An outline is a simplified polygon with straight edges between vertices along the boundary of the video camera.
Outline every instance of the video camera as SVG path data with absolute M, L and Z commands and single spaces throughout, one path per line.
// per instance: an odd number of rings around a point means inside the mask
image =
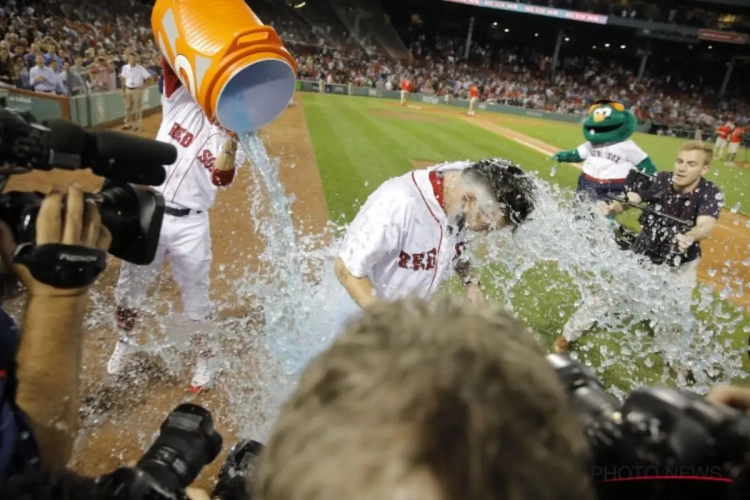
M 682 262 L 682 257 L 676 247 L 674 239 L 677 234 L 681 234 L 693 227 L 692 223 L 659 211 L 646 205 L 633 203 L 626 199 L 611 195 L 610 199 L 640 210 L 642 213 L 639 219 L 640 224 L 649 228 L 647 232 L 636 233 L 621 226 L 617 229 L 616 238 L 621 248 L 643 255 L 656 265 L 666 264 L 676 266 Z M 654 182 L 654 177 L 637 170 L 631 170 L 626 179 L 626 192 L 648 193 L 653 192 Z
M 184 489 L 193 482 L 203 468 L 217 457 L 222 447 L 222 437 L 214 428 L 211 413 L 198 405 L 182 404 L 171 413 L 162 424 L 159 435 L 152 445 L 144 454 L 135 467 L 119 469 L 110 474 L 96 479 L 98 497 L 107 500 L 186 500 Z M 250 474 L 262 447 L 260 443 L 247 439 L 234 446 L 221 469 L 218 482 L 211 495 L 214 500 L 247 500 L 246 479 Z
M 156 186 L 162 184 L 167 176 L 163 165 L 173 164 L 177 157 L 176 149 L 171 145 L 126 134 L 107 131 L 89 133 L 74 124 L 61 120 L 50 120 L 38 125 L 29 114 L 22 116 L 6 109 L 0 109 L 0 190 L 4 188 L 10 175 L 27 173 L 33 170 L 50 170 L 55 169 L 76 170 L 90 168 L 93 173 L 107 179 L 99 193 L 86 194 L 86 198 L 94 201 L 99 209 L 103 223 L 112 235 L 111 254 L 131 263 L 142 265 L 151 263 L 155 256 L 164 213 L 164 199 L 158 192 L 135 184 Z M 45 194 L 38 192 L 9 192 L 0 195 L 0 219 L 9 225 L 18 244 L 34 242 L 36 216 Z
M 685 391 L 666 388 L 643 388 L 630 393 L 622 403 L 606 392 L 591 368 L 565 355 L 551 354 L 546 357 L 556 371 L 570 396 L 575 409 L 582 420 L 592 453 L 595 468 L 641 467 L 659 471 L 663 476 L 668 470 L 690 467 L 694 470 L 718 467 L 727 478 L 736 479 L 742 476 L 746 480 L 750 462 L 750 415 L 726 406 L 710 404 L 698 395 Z

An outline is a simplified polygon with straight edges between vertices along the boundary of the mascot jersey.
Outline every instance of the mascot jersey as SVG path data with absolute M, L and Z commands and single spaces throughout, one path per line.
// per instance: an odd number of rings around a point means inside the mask
M 656 168 L 646 152 L 630 139 L 635 130 L 637 121 L 634 115 L 619 102 L 604 100 L 593 103 L 583 125 L 583 132 L 587 142 L 575 149 L 556 153 L 553 158 L 558 161 L 574 163 L 583 162 L 583 172 L 579 178 L 578 191 L 585 193 L 594 199 L 607 200 L 609 195 L 619 195 L 625 191 L 625 180 L 630 170 L 635 168 L 648 174 L 656 173 Z

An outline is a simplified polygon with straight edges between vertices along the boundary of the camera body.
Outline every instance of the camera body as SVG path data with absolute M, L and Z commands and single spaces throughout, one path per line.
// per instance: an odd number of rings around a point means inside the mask
M 0 189 L 4 188 L 10 175 L 27 173 L 33 170 L 50 170 L 57 168 L 72 170 L 91 168 L 94 173 L 107 179 L 99 193 L 85 195 L 96 203 L 104 225 L 112 235 L 111 254 L 137 265 L 150 264 L 155 257 L 164 214 L 164 200 L 160 193 L 138 184 L 157 185 L 163 183 L 166 173 L 163 165 L 176 161 L 176 149 L 171 145 L 124 134 L 105 132 L 89 133 L 69 122 L 53 121 L 38 125 L 31 115 L 16 113 L 0 108 Z M 11 227 L 17 244 L 32 243 L 34 239 L 36 217 L 44 195 L 38 192 L 9 192 L 0 195 L 0 218 Z
M 649 467 L 663 471 L 673 467 L 720 467 L 729 478 L 735 478 L 748 469 L 750 462 L 750 416 L 731 408 L 710 404 L 697 395 L 686 391 L 667 388 L 641 388 L 628 395 L 622 403 L 606 392 L 590 368 L 564 355 L 552 354 L 547 357 L 571 397 L 571 401 L 582 422 L 592 451 L 594 464 L 598 467 Z

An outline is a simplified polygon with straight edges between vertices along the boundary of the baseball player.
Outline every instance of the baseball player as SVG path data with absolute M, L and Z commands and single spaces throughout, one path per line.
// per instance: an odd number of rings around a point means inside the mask
M 468 115 L 471 116 L 475 115 L 476 108 L 479 98 L 479 88 L 475 85 L 470 86 L 469 95 L 470 93 L 469 110 Z
M 401 94 L 400 107 L 406 107 L 409 100 L 411 87 L 411 82 L 407 79 L 403 79 L 401 83 Z
M 726 165 L 731 166 L 735 166 L 734 161 L 738 152 L 744 132 L 744 127 L 737 125 L 733 130 L 729 138 L 728 152 Z
M 725 148 L 727 147 L 728 139 L 734 127 L 733 123 L 727 122 L 719 126 L 716 130 L 716 135 L 717 133 L 714 149 L 714 154 L 719 161 L 723 160 L 724 152 Z
M 156 139 L 175 145 L 178 151 L 178 160 L 167 168 L 167 177 L 164 183 L 156 189 L 164 195 L 166 207 L 156 258 L 149 266 L 138 266 L 123 261 L 116 290 L 118 340 L 107 367 L 110 374 L 122 373 L 127 364 L 127 359 L 135 341 L 134 329 L 138 311 L 145 299 L 148 286 L 159 274 L 165 259 L 171 261 L 174 277 L 180 288 L 185 315 L 194 322 L 192 344 L 199 349 L 190 389 L 194 393 L 210 388 L 213 377 L 213 351 L 209 343 L 212 332 L 211 316 L 212 310 L 209 298 L 209 276 L 212 258 L 208 211 L 215 201 L 217 188 L 229 186 L 234 179 L 236 167 L 244 161 L 242 151 L 238 153 L 236 141 L 218 126 L 210 121 L 187 89 L 183 86 L 166 60 L 162 59 L 164 90 L 162 97 L 163 117 Z
M 351 300 L 341 302 L 336 321 L 339 332 L 348 319 L 377 300 L 394 300 L 412 294 L 429 299 L 453 269 L 461 276 L 469 300 L 478 305 L 485 303 L 481 286 L 464 254 L 467 230 L 483 233 L 509 226 L 517 226 L 525 221 L 534 207 L 534 184 L 518 166 L 504 159 L 488 159 L 477 162 L 457 162 L 414 171 L 387 181 L 371 194 L 348 229 L 342 248 L 335 263 L 336 276 Z

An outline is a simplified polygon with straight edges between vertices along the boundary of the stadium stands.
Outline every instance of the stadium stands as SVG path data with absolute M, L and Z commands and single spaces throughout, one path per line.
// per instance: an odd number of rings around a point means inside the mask
M 479 84 L 483 101 L 575 114 L 584 114 L 587 103 L 599 98 L 616 98 L 629 104 L 642 122 L 649 120 L 672 129 L 710 127 L 717 121 L 731 117 L 741 121 L 750 118 L 747 85 L 737 85 L 719 100 L 717 85 L 706 83 L 700 71 L 684 74 L 663 61 L 652 61 L 641 79 L 637 61 L 618 60 L 600 53 L 561 53 L 554 74 L 551 70 L 553 51 L 504 39 L 503 44 L 484 40 L 471 44 L 468 60 L 464 58 L 466 39 L 459 37 L 414 35 L 404 42 L 377 1 L 342 0 L 290 3 L 286 0 L 256 0 L 252 6 L 261 19 L 275 27 L 298 58 L 300 78 L 396 90 L 402 78 L 409 78 L 420 93 L 465 98 L 471 84 Z M 28 74 L 35 63 L 35 56 L 40 54 L 61 80 L 56 92 L 68 95 L 117 90 L 121 84 L 116 76 L 130 51 L 138 53 L 142 64 L 158 77 L 160 59 L 150 34 L 149 8 L 136 1 L 112 2 L 85 0 L 76 2 L 26 1 L 15 0 L 0 8 L 0 85 L 32 89 Z M 647 2 L 624 0 L 533 0 L 541 5 L 630 17 L 737 30 L 746 27 L 747 18 L 717 13 L 726 6 L 709 5 L 715 12 L 696 11 L 694 7 L 680 7 L 680 2 L 665 2 L 660 9 Z

